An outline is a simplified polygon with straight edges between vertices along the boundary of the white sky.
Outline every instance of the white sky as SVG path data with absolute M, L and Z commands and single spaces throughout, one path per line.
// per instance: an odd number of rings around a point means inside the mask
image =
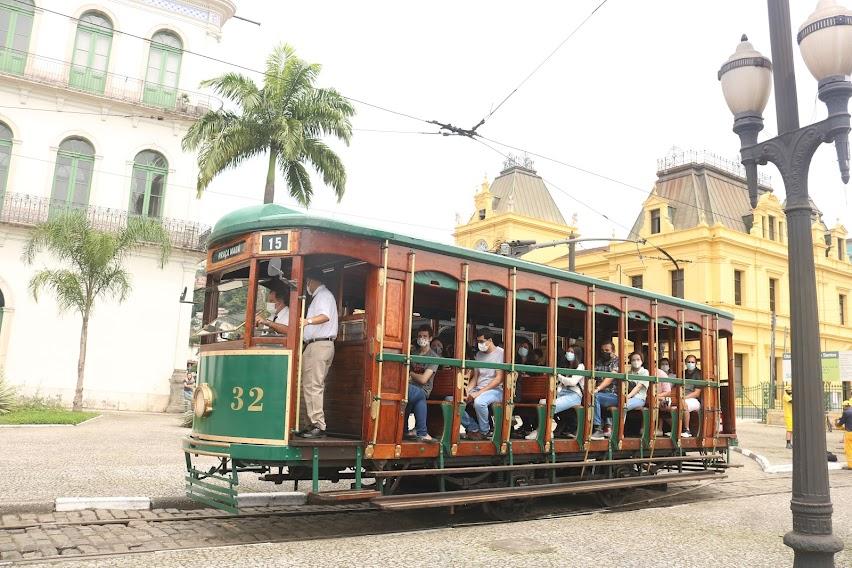
M 567 221 L 576 212 L 584 236 L 625 236 L 656 177 L 656 162 L 674 147 L 704 149 L 737 161 L 739 144 L 715 74 L 745 33 L 760 52 L 771 57 L 765 1 L 611 0 L 478 131 L 485 136 L 555 158 L 624 181 L 634 189 L 534 157 L 537 173 L 565 191 L 551 190 Z M 306 60 L 323 64 L 319 85 L 334 87 L 346 95 L 416 116 L 471 127 L 514 88 L 600 1 L 578 0 L 569 2 L 439 1 L 426 3 L 337 1 L 285 2 L 238 0 L 238 15 L 262 22 L 261 28 L 235 19 L 226 23 L 220 57 L 249 67 L 260 68 L 272 46 L 286 40 Z M 473 210 L 472 196 L 486 173 L 490 180 L 502 169 L 503 157 L 477 142 L 464 138 L 356 131 L 350 147 L 340 149 L 348 174 L 347 193 L 339 205 L 317 179 L 313 209 L 319 214 L 438 241 L 451 242 L 456 212 L 466 221 Z M 261 158 L 219 177 L 202 200 L 202 221 L 212 224 L 225 212 L 261 201 L 267 162 Z M 834 148 L 824 144 L 811 167 L 810 192 L 830 227 L 839 219 L 852 231 L 850 192 L 840 181 Z M 431 126 L 359 105 L 354 128 L 435 132 Z M 816 97 L 816 85 L 795 48 L 801 124 L 824 118 L 824 106 Z M 816 0 L 792 0 L 793 33 L 815 7 Z M 769 99 L 764 137 L 776 134 L 774 100 Z M 771 176 L 776 193 L 783 200 L 780 177 L 771 165 L 760 169 Z M 276 202 L 293 206 L 282 179 L 278 179 Z M 612 221 L 604 219 L 578 202 L 606 213 Z M 217 72 L 217 64 L 192 60 Z

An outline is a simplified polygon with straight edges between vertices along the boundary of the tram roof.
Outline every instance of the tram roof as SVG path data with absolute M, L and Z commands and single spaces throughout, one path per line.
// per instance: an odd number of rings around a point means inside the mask
M 213 245 L 243 234 L 264 230 L 305 227 L 355 235 L 414 247 L 420 249 L 470 260 L 508 267 L 515 267 L 524 271 L 581 283 L 645 298 L 662 300 L 668 303 L 734 320 L 733 314 L 708 305 L 659 294 L 515 258 L 435 242 L 315 216 L 274 204 L 264 204 L 237 209 L 225 215 L 217 221 L 210 235 L 209 243 Z

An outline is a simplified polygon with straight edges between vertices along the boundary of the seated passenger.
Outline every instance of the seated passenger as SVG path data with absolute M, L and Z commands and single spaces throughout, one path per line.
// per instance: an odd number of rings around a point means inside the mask
M 600 379 L 594 390 L 595 397 L 594 430 L 591 436 L 592 440 L 600 440 L 609 435 L 609 429 L 602 427 L 602 408 L 617 406 L 619 397 L 615 391 L 615 379 L 611 378 Z M 601 344 L 600 355 L 595 364 L 595 370 L 605 372 L 616 373 L 620 372 L 620 364 L 614 348 L 614 342 L 608 341 Z
M 539 348 L 535 348 L 532 352 L 528 364 L 533 365 L 544 365 L 546 360 L 544 354 L 543 349 Z
M 440 338 L 436 337 L 430 342 L 430 347 L 437 357 L 445 357 L 444 351 L 444 347 L 443 343 Z
M 511 430 L 511 437 L 518 439 L 522 439 L 530 434 L 536 428 L 537 422 L 537 414 L 534 409 L 526 407 L 516 408 L 514 413 L 521 421 L 520 427 Z M 536 350 L 532 348 L 532 344 L 527 338 L 519 338 L 516 352 L 515 363 L 521 365 L 540 365 L 541 361 L 536 357 Z M 515 391 L 516 403 L 520 387 L 520 383 L 526 373 L 522 372 L 519 378 L 519 385 Z
M 578 375 L 567 376 L 558 374 L 557 393 L 554 403 L 554 414 L 559 418 L 554 437 L 560 437 L 566 434 L 569 425 L 569 421 L 559 416 L 563 411 L 582 405 L 585 377 Z M 584 365 L 578 361 L 573 347 L 569 347 L 564 356 L 566 368 L 584 370 Z M 537 439 L 537 431 L 533 431 L 527 438 L 532 439 Z M 574 430 L 576 433 L 576 420 L 574 420 Z M 567 434 L 569 438 L 577 436 L 575 435 Z
M 272 332 L 278 334 L 286 334 L 289 320 L 289 307 L 287 304 L 290 295 L 280 288 L 270 288 L 267 298 L 266 310 L 272 316 L 269 320 L 258 314 L 255 319 L 255 323 L 259 326 L 262 325 L 267 327 Z
M 532 356 L 533 348 L 531 343 L 527 338 L 523 338 L 518 341 L 518 345 L 515 360 L 515 364 L 534 364 L 528 362 Z
M 407 436 L 421 442 L 431 442 L 435 441 L 427 432 L 427 400 L 432 390 L 434 378 L 438 365 L 428 365 L 420 363 L 411 363 L 409 370 L 408 401 L 405 411 L 405 423 L 407 427 L 409 417 L 413 412 L 415 419 L 415 430 L 408 432 Z M 429 347 L 432 339 L 432 330 L 427 324 L 418 328 L 416 338 L 417 349 L 412 353 L 419 356 L 435 357 L 439 356 Z
M 490 404 L 502 402 L 504 371 L 496 369 L 478 368 L 473 370 L 470 383 L 473 387 L 467 392 L 466 403 L 473 404 L 476 419 L 471 418 L 466 412 L 462 412 L 461 419 L 466 431 L 466 440 L 482 440 L 491 436 L 488 409 Z M 504 363 L 504 350 L 494 344 L 495 333 L 488 329 L 483 329 L 477 335 L 477 345 L 478 351 L 475 357 L 477 361 L 488 363 Z
M 633 382 L 634 385 L 628 393 L 625 405 L 625 412 L 644 407 L 647 399 L 647 390 L 650 383 L 642 380 Z M 642 354 L 638 352 L 634 352 L 629 356 L 630 366 L 629 374 L 649 376 L 648 370 L 644 368 L 643 363 L 644 363 Z
M 682 413 L 682 431 L 681 436 L 687 438 L 692 437 L 689 427 L 689 413 L 700 409 L 700 403 L 699 398 L 703 389 L 695 385 L 688 384 L 684 386 L 683 392 L 684 404 L 685 408 Z M 685 367 L 684 378 L 691 380 L 702 380 L 702 372 L 697 366 L 697 358 L 693 355 L 688 355 L 685 359 Z
M 671 396 L 672 384 L 668 382 L 661 382 L 663 381 L 657 383 L 657 398 L 659 410 L 667 410 L 671 403 Z M 664 379 L 676 377 L 673 373 L 670 373 L 670 363 L 668 358 L 661 358 L 659 361 L 656 373 L 657 378 Z

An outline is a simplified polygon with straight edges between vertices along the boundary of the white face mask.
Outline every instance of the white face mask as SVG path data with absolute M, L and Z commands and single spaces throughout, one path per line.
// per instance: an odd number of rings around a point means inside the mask
M 573 362 L 575 359 L 575 354 L 572 352 L 567 352 L 566 354 L 566 358 L 568 362 Z
M 686 365 L 686 369 L 690 371 L 691 371 L 695 370 L 696 366 L 696 364 L 692 362 L 687 362 Z
M 667 372 L 670 370 L 670 366 L 667 364 L 663 364 L 660 368 L 662 371 Z
M 635 360 L 631 362 L 632 369 L 633 368 L 639 370 L 642 366 L 642 362 L 638 360 Z
M 266 305 L 266 310 L 270 313 L 276 313 L 276 304 L 273 302 L 267 302 Z
M 479 351 L 484 352 L 486 351 L 488 347 L 486 342 L 480 342 L 479 341 L 478 346 Z
M 522 347 L 518 349 L 518 355 L 522 357 L 526 357 L 527 356 L 529 352 L 527 348 L 526 347 Z
M 429 340 L 426 338 L 418 338 L 417 341 L 417 345 L 421 347 L 425 347 L 429 345 Z

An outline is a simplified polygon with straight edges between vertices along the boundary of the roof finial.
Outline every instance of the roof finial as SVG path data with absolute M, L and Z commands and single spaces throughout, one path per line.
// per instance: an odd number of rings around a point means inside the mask
M 748 41 L 748 38 L 746 34 L 744 32 L 741 37 L 741 42 L 745 42 Z

